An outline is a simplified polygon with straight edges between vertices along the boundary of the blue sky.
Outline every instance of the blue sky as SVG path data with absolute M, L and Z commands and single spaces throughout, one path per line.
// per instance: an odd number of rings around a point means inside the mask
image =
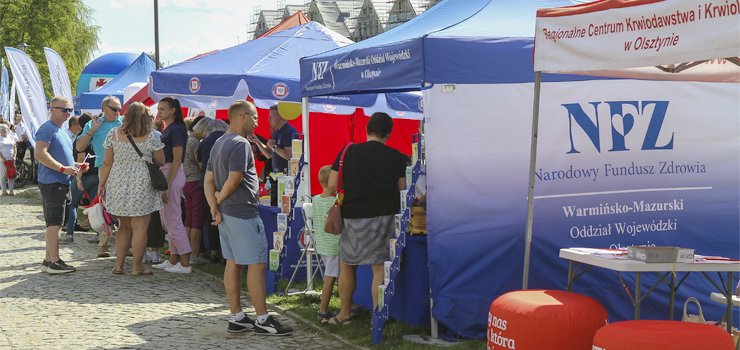
M 159 0 L 159 27 L 160 61 L 167 65 L 171 65 L 202 53 L 233 46 L 247 39 L 247 27 L 251 21 L 254 6 L 259 4 L 264 10 L 277 9 L 277 0 Z M 154 29 L 153 0 L 84 0 L 84 3 L 95 11 L 95 23 L 101 27 L 99 49 L 94 58 L 113 52 L 154 53 Z M 304 0 L 287 0 L 286 4 L 302 4 Z

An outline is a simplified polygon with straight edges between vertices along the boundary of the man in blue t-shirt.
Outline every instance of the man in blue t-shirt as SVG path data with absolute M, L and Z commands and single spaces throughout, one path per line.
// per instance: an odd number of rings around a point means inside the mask
M 119 99 L 115 96 L 109 95 L 103 99 L 101 106 L 103 112 L 101 116 L 93 116 L 93 119 L 86 124 L 77 138 L 76 146 L 77 152 L 82 152 L 91 144 L 96 155 L 95 162 L 95 167 L 101 170 L 105 156 L 105 150 L 103 144 L 110 130 L 121 125 L 124 117 L 119 114 L 121 110 L 121 104 Z M 106 235 L 99 235 L 99 246 L 98 257 L 107 257 L 111 256 L 109 251 L 108 238 Z
M 92 142 L 93 149 L 98 156 L 95 160 L 95 168 L 102 168 L 105 154 L 105 150 L 103 144 L 110 130 L 118 126 L 122 125 L 123 117 L 119 114 L 121 110 L 121 105 L 120 101 L 117 97 L 109 95 L 102 100 L 102 116 L 93 116 L 93 119 L 85 125 L 77 140 L 76 147 L 78 152 L 83 152 Z
M 278 111 L 278 105 L 274 105 L 270 107 L 269 122 L 270 126 L 275 128 L 270 139 L 266 145 L 259 140 L 256 135 L 250 135 L 248 140 L 257 146 L 267 159 L 272 159 L 273 172 L 287 174 L 289 165 L 289 160 L 292 156 L 292 141 L 297 133 L 299 132 L 282 117 Z M 278 188 L 276 179 L 270 178 L 271 189 L 270 193 L 272 206 L 277 206 L 278 194 Z
M 46 254 L 41 270 L 50 274 L 57 274 L 74 272 L 75 268 L 64 263 L 59 256 L 59 241 L 62 223 L 64 222 L 65 202 L 71 181 L 78 173 L 80 164 L 73 161 L 72 142 L 68 132 L 62 126 L 73 110 L 70 102 L 66 97 L 57 96 L 52 99 L 50 120 L 41 125 L 35 135 L 36 139 L 35 157 L 39 163 L 38 174 L 38 181 L 43 204 L 43 211 L 46 224 Z

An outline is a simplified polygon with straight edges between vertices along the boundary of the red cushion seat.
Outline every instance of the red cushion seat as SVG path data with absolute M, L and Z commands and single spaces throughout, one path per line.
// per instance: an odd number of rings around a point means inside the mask
M 616 322 L 600 329 L 595 334 L 593 342 L 593 350 L 645 350 L 734 350 L 734 342 L 731 335 L 725 330 L 719 327 L 710 325 L 677 321 L 644 320 L 630 321 Z
M 489 310 L 487 342 L 488 340 L 488 349 L 537 349 L 560 350 L 591 350 L 593 337 L 598 329 L 608 324 L 608 316 L 604 307 L 594 299 L 580 294 L 555 290 L 525 290 L 506 293 L 495 300 Z

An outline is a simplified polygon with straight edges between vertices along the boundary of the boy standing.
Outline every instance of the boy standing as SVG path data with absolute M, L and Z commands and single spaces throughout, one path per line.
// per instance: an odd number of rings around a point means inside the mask
M 213 225 L 218 225 L 223 256 L 227 261 L 224 277 L 224 282 L 231 313 L 228 332 L 240 332 L 251 329 L 258 335 L 286 335 L 292 332 L 292 328 L 283 326 L 267 313 L 266 302 L 265 271 L 268 259 L 268 246 L 263 224 L 258 214 L 259 198 L 259 183 L 250 144 L 245 137 L 253 134 L 258 119 L 256 109 L 252 103 L 242 100 L 233 103 L 228 110 L 230 125 L 228 131 L 213 144 L 204 182 L 204 190 L 214 221 Z M 240 301 L 240 289 L 241 273 L 245 265 L 248 265 L 247 284 L 258 319 L 254 321 L 244 314 Z

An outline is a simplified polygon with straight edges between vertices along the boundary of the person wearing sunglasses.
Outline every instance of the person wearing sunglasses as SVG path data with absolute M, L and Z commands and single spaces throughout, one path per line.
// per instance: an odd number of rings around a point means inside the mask
M 74 162 L 72 148 L 72 143 L 67 131 L 61 126 L 70 117 L 71 103 L 66 97 L 58 96 L 51 99 L 51 119 L 40 126 L 35 135 L 36 139 L 36 158 L 39 163 L 38 181 L 43 204 L 43 210 L 46 226 L 45 238 L 46 246 L 46 255 L 41 270 L 49 274 L 57 274 L 74 272 L 75 268 L 61 260 L 59 254 L 59 237 L 64 219 L 64 208 L 71 180 L 77 175 L 82 164 Z
M 82 131 L 78 137 L 75 147 L 78 152 L 84 152 L 88 145 L 92 144 L 94 153 L 99 156 L 95 158 L 95 168 L 102 169 L 105 158 L 105 149 L 103 145 L 110 130 L 114 128 L 122 125 L 123 118 L 120 114 L 121 108 L 121 102 L 117 97 L 109 95 L 102 100 L 102 113 L 98 116 L 93 116 L 93 119 L 85 124 Z M 100 235 L 98 244 L 99 248 L 98 257 L 105 257 L 110 256 L 108 241 L 108 237 L 104 235 Z

